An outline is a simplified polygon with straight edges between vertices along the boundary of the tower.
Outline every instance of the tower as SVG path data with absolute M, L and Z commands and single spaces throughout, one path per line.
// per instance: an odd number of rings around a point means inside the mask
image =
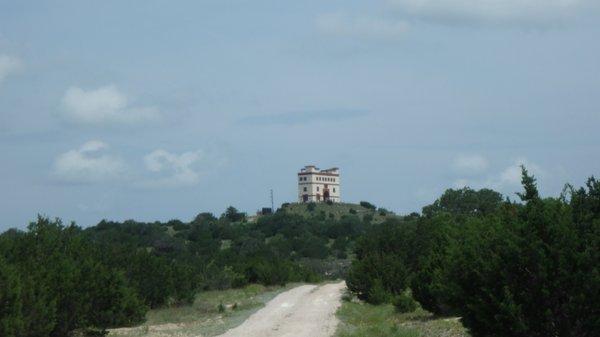
M 303 167 L 298 174 L 298 202 L 324 202 L 329 201 L 336 202 L 340 202 L 340 179 L 339 168 L 335 167 L 329 169 L 321 170 L 315 166 L 311 165 Z

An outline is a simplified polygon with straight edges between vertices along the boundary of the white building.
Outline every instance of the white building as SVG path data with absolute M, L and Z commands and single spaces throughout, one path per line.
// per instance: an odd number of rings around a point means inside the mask
M 298 202 L 320 202 L 325 201 L 340 202 L 340 179 L 338 167 L 322 170 L 314 166 L 310 165 L 311 166 L 305 166 L 298 174 Z

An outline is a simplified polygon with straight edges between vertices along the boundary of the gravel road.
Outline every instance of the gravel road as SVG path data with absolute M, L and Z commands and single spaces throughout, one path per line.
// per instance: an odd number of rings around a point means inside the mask
M 311 285 L 303 285 L 282 293 L 269 302 L 266 306 L 252 315 L 241 325 L 218 337 L 328 337 L 334 334 L 338 321 L 335 315 L 336 311 L 341 304 L 341 296 L 345 286 L 345 282 L 327 284 L 319 286 Z

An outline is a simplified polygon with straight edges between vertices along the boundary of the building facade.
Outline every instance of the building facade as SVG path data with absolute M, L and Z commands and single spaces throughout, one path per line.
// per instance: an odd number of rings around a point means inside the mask
M 302 203 L 311 202 L 324 202 L 329 201 L 336 202 L 340 202 L 340 178 L 339 169 L 336 167 L 324 170 L 321 170 L 314 166 L 310 165 L 302 168 L 298 175 L 298 201 Z

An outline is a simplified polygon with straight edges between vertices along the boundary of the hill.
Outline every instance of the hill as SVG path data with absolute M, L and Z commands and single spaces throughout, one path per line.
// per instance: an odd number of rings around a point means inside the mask
M 397 215 L 383 208 L 379 208 L 367 202 L 361 202 L 360 204 L 348 203 L 293 203 L 283 204 L 281 210 L 288 214 L 295 214 L 309 218 L 314 216 L 323 215 L 327 218 L 336 220 L 340 220 L 345 216 L 350 216 L 354 215 L 360 218 L 361 221 L 365 221 L 373 223 L 381 223 L 385 220 L 398 217 Z

